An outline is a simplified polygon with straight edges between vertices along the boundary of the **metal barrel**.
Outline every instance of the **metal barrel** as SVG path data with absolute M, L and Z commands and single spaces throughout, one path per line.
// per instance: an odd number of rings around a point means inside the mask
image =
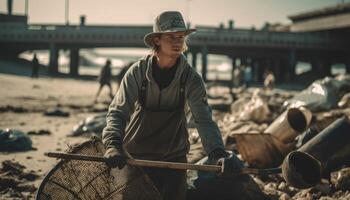
M 301 107 L 299 108 L 290 108 L 280 115 L 264 132 L 272 135 L 281 142 L 285 144 L 289 143 L 294 142 L 295 137 L 299 135 L 301 133 L 306 130 L 306 129 L 309 125 L 311 120 L 312 114 L 307 108 Z
M 316 159 L 312 156 L 307 153 L 299 151 L 293 151 L 287 155 L 283 162 L 282 167 L 282 174 L 285 181 L 290 185 L 294 187 L 302 189 L 314 186 L 320 182 L 321 172 L 321 163 Z
M 315 185 L 320 181 L 322 174 L 328 172 L 342 164 L 349 162 L 350 158 L 350 120 L 346 117 L 342 117 L 331 124 L 325 129 L 309 141 L 296 151 L 289 153 L 282 164 L 282 174 L 287 183 L 297 188 L 307 188 Z

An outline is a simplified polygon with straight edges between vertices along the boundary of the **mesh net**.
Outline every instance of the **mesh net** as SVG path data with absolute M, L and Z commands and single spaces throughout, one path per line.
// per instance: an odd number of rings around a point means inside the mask
M 152 182 L 146 174 L 139 168 L 127 165 L 121 170 L 114 168 L 112 169 L 106 166 L 105 163 L 75 160 L 61 160 L 46 176 L 39 187 L 36 199 L 39 200 L 69 200 L 73 199 L 90 200 L 132 200 L 157 200 L 162 198 Z M 101 156 L 103 155 L 105 150 L 100 138 L 93 138 L 72 148 L 67 152 L 77 154 Z

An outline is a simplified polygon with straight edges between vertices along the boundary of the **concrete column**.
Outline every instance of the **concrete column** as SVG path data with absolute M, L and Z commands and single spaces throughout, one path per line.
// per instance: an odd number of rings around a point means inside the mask
M 258 69 L 259 65 L 258 58 L 257 60 L 256 58 L 252 60 L 251 68 L 252 70 L 252 82 L 257 82 L 258 80 Z
M 49 66 L 49 70 L 51 74 L 57 74 L 58 72 L 58 64 L 59 50 L 56 45 L 57 44 L 51 43 L 50 46 L 50 57 Z
M 234 85 L 234 71 L 236 67 L 236 58 L 232 56 L 231 57 L 232 62 L 231 75 L 231 89 Z
M 293 50 L 290 50 L 288 59 L 288 63 L 287 78 L 286 76 L 287 81 L 290 81 L 294 79 L 295 78 L 295 74 L 296 60 L 296 54 L 295 49 L 291 49 Z
M 70 75 L 73 76 L 78 76 L 79 74 L 79 49 L 77 48 L 71 48 L 70 51 Z
M 281 77 L 280 64 L 280 60 L 278 59 L 274 59 L 273 62 L 273 72 L 275 76 L 276 82 L 280 82 L 281 81 Z
M 201 50 L 202 58 L 202 77 L 205 83 L 207 80 L 207 57 L 208 51 L 206 46 L 203 46 Z
M 345 64 L 346 68 L 346 73 L 350 73 L 350 54 L 349 52 L 348 57 Z
M 285 82 L 287 78 L 288 68 L 288 59 L 281 59 L 280 62 L 280 76 L 279 74 L 280 78 L 279 77 L 280 81 L 281 82 Z
M 261 83 L 264 81 L 264 73 L 267 67 L 267 59 L 265 58 L 261 58 L 261 60 L 260 58 L 258 62 L 257 75 L 257 80 L 260 84 Z
M 327 61 L 323 64 L 322 68 L 323 67 L 322 73 L 323 71 L 323 77 L 327 76 L 331 76 L 331 71 L 332 63 L 328 61 Z
M 313 73 L 317 73 L 320 69 L 319 64 L 317 61 L 313 61 L 309 64 L 311 64 L 311 70 Z
M 311 63 L 312 69 L 312 73 L 316 75 L 317 78 L 325 78 L 323 77 L 331 75 L 331 66 L 330 62 L 326 62 L 321 60 L 322 61 L 314 61 Z
M 194 52 L 193 50 L 192 55 L 192 67 L 196 69 L 197 71 L 197 52 Z
M 241 57 L 240 60 L 241 63 L 239 64 L 242 65 L 246 66 L 247 64 L 247 58 L 245 57 Z

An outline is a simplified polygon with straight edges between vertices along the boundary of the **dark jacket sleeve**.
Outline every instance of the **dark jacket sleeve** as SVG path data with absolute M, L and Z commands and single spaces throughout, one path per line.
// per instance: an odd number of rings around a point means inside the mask
M 189 81 L 187 93 L 188 100 L 188 104 L 193 115 L 195 123 L 196 129 L 197 129 L 203 145 L 205 152 L 209 154 L 216 149 L 224 149 L 224 145 L 220 131 L 217 125 L 212 118 L 212 112 L 210 107 L 207 101 L 207 96 L 205 86 L 203 81 L 199 74 L 193 71 Z
M 106 148 L 121 148 L 125 131 L 126 125 L 129 120 L 131 113 L 134 111 L 136 102 L 138 97 L 139 87 L 142 81 L 140 70 L 140 61 L 136 62 L 127 72 L 121 83 L 120 87 L 111 104 L 108 111 L 106 119 L 107 124 L 103 130 L 102 137 L 103 142 Z

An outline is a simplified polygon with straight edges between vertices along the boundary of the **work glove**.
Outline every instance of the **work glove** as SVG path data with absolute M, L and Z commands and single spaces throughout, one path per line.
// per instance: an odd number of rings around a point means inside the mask
M 243 162 L 234 154 L 232 154 L 227 157 L 224 157 L 217 160 L 217 165 L 220 165 L 221 167 L 221 171 L 219 175 L 226 178 L 232 178 L 237 176 L 240 175 L 244 166 Z
M 244 166 L 243 162 L 234 154 L 233 153 L 229 153 L 222 149 L 215 149 L 214 151 L 210 153 L 208 157 L 209 157 L 210 163 L 216 164 L 221 166 L 221 171 L 219 175 L 226 178 L 229 178 L 237 176 L 241 174 L 241 171 Z
M 106 162 L 107 165 L 112 168 L 118 167 L 120 169 L 124 168 L 125 164 L 126 166 L 127 157 L 122 149 L 120 150 L 116 148 L 112 147 L 111 147 L 107 149 L 104 155 Z

